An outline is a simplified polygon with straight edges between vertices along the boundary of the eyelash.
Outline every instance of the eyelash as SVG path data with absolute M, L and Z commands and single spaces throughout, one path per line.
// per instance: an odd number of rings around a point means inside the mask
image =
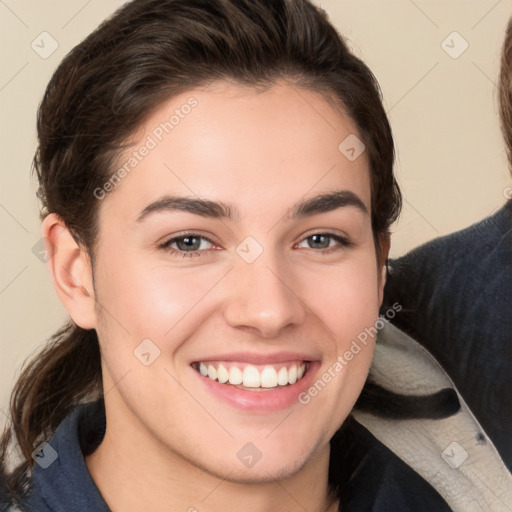
M 204 250 L 194 251 L 183 251 L 178 249 L 174 249 L 169 246 L 178 241 L 182 240 L 186 238 L 197 238 L 203 241 L 206 241 L 213 245 L 215 245 L 213 241 L 206 237 L 202 235 L 195 233 L 187 233 L 177 237 L 173 237 L 159 246 L 160 249 L 165 250 L 172 256 L 192 257 L 196 256 L 199 257 Z
M 348 248 L 354 245 L 347 237 L 326 232 L 317 232 L 309 235 L 303 239 L 298 243 L 301 243 L 310 238 L 314 236 L 322 236 L 327 237 L 338 243 L 332 247 L 328 247 L 324 249 L 319 249 L 307 248 L 321 254 L 326 255 L 339 250 L 343 248 Z
M 175 237 L 174 237 L 159 245 L 159 249 L 167 251 L 171 256 L 194 257 L 199 257 L 204 252 L 212 249 L 206 249 L 194 251 L 184 251 L 169 247 L 176 242 L 188 238 L 197 238 L 202 241 L 206 241 L 213 245 L 216 245 L 212 240 L 202 235 L 195 233 L 188 233 Z M 300 241 L 299 244 L 314 236 L 325 236 L 336 241 L 337 245 L 323 249 L 318 249 L 308 248 L 316 252 L 324 255 L 329 254 L 342 248 L 348 248 L 354 245 L 348 238 L 330 233 L 319 232 L 309 235 Z

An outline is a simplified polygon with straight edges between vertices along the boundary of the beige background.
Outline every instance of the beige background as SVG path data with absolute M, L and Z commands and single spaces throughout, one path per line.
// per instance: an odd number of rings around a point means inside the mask
M 319 0 L 356 52 L 368 63 L 380 82 L 395 135 L 398 154 L 396 171 L 405 197 L 404 212 L 394 231 L 392 254 L 397 256 L 426 241 L 462 228 L 491 213 L 503 204 L 505 190 L 510 184 L 497 113 L 495 92 L 499 66 L 499 55 L 505 27 L 512 10 L 512 0 L 374 0 Z M 123 2 L 115 0 L 0 0 L 0 33 L 2 57 L 0 72 L 1 150 L 0 227 L 2 234 L 0 269 L 0 423 L 5 412 L 9 393 L 23 360 L 62 324 L 66 315 L 55 295 L 44 265 L 31 251 L 40 238 L 40 232 L 34 180 L 30 175 L 31 160 L 35 149 L 35 114 L 47 81 L 64 55 Z M 58 49 L 44 60 L 30 47 L 45 30 L 58 42 Z M 457 59 L 452 58 L 443 50 L 442 43 L 454 30 L 461 34 L 447 39 L 451 52 L 458 52 L 466 40 L 469 46 Z

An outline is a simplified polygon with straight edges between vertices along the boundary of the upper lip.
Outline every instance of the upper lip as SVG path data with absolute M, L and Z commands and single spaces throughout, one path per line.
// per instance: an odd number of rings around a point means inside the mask
M 209 356 L 205 356 L 195 359 L 190 363 L 214 361 L 223 361 L 242 362 L 255 365 L 270 364 L 274 364 L 298 361 L 313 361 L 318 359 L 310 354 L 291 352 L 279 352 L 271 354 L 266 354 L 251 352 L 237 352 L 235 353 L 217 354 Z

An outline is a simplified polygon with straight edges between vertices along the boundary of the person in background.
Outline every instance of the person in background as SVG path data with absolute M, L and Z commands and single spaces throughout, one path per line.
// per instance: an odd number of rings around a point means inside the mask
M 398 301 L 404 308 L 392 321 L 428 349 L 442 365 L 495 445 L 508 468 L 512 470 L 512 203 L 512 186 L 505 190 L 506 203 L 493 215 L 461 231 L 433 240 L 390 262 L 389 274 L 385 290 L 385 305 Z M 499 100 L 501 124 L 506 146 L 510 170 L 512 170 L 512 18 L 508 24 L 502 53 L 499 86 Z

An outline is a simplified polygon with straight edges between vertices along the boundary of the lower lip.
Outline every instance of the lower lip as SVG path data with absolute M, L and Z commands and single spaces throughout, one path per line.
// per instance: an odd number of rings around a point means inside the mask
M 230 385 L 220 383 L 202 375 L 194 369 L 191 369 L 195 374 L 204 384 L 210 392 L 221 400 L 237 408 L 248 411 L 269 412 L 286 409 L 294 404 L 298 403 L 298 396 L 309 388 L 316 372 L 320 366 L 320 361 L 309 362 L 309 368 L 305 375 L 298 381 L 294 384 L 275 388 L 264 388 L 260 391 L 249 391 Z

